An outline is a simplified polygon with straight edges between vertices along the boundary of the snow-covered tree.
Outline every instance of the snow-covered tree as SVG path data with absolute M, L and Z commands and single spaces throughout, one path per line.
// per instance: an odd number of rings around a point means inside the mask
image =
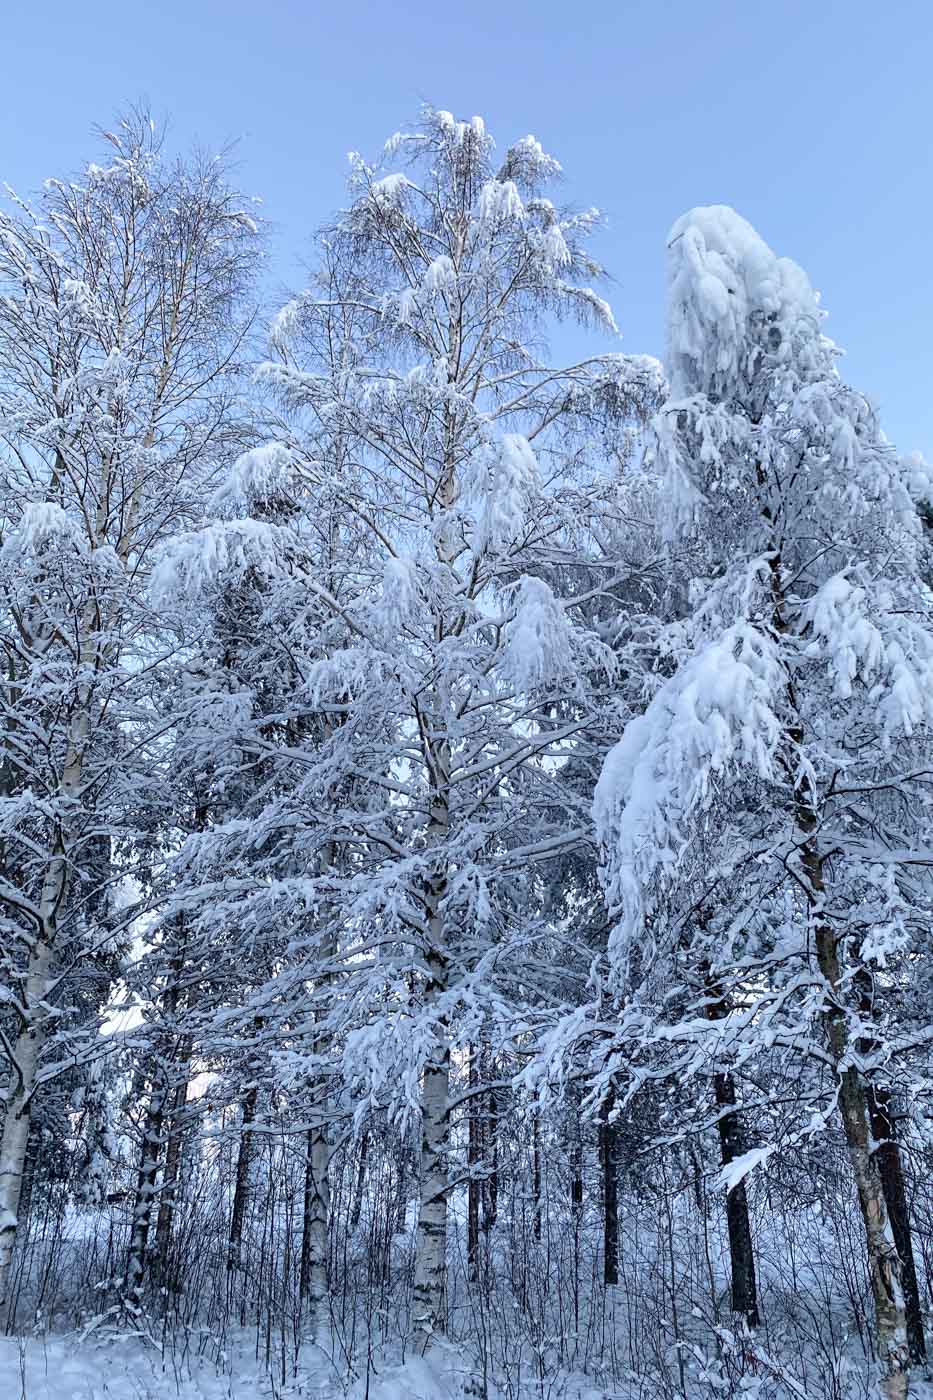
M 148 1331 L 147 1317 L 235 1352 L 249 1324 L 276 1380 L 353 1392 L 440 1395 L 525 1391 L 530 1365 L 543 1386 L 658 1395 L 865 1396 L 867 1367 L 885 1400 L 901 1400 L 923 1361 L 933 1170 L 933 1005 L 930 746 L 933 717 L 933 481 L 922 456 L 897 457 L 866 398 L 845 385 L 811 285 L 730 209 L 694 209 L 670 233 L 667 381 L 654 359 L 608 353 L 562 365 L 568 321 L 615 336 L 592 247 L 600 216 L 559 204 L 561 169 L 531 136 L 498 153 L 483 124 L 429 108 L 372 163 L 351 155 L 348 204 L 315 239 L 308 286 L 270 321 L 266 364 L 244 376 L 259 232 L 222 159 L 172 159 L 144 111 L 101 136 L 107 159 L 0 213 L 0 1299 L 4 1322 Z
M 245 296 L 255 261 L 256 227 L 217 161 L 176 162 L 162 154 L 161 137 L 145 113 L 134 113 L 104 137 L 107 165 L 90 164 L 75 182 L 49 181 L 36 207 L 17 203 L 0 217 L 0 599 L 2 782 L 0 793 L 0 906 L 7 1001 L 14 1023 L 2 1042 L 8 1072 L 0 1160 L 0 1298 L 5 1295 L 32 1108 L 38 1093 L 60 1064 L 62 1007 L 69 975 L 110 946 L 128 918 L 106 917 L 107 888 L 124 873 L 114 862 L 117 843 L 138 824 L 147 776 L 159 756 L 152 693 L 160 653 L 145 591 L 152 546 L 191 515 L 217 467 L 238 439 L 234 392 L 235 362 L 251 319 Z M 87 1023 L 88 1047 L 94 1052 L 97 1007 Z
M 766 1156 L 840 1122 L 866 1234 L 882 1395 L 905 1396 L 908 1366 L 902 1267 L 889 1219 L 868 1101 L 873 1083 L 909 1080 L 912 1033 L 898 1034 L 895 989 L 922 951 L 930 914 L 929 744 L 933 710 L 933 626 L 919 526 L 904 466 L 880 432 L 872 405 L 840 380 L 816 296 L 799 267 L 774 255 L 747 223 L 728 208 L 696 209 L 676 223 L 669 240 L 668 366 L 672 395 L 656 418 L 654 458 L 678 551 L 693 576 L 690 617 L 670 630 L 668 655 L 645 713 L 632 722 L 607 761 L 595 798 L 608 895 L 618 920 L 609 948 L 618 985 L 627 992 L 621 1037 L 676 1050 L 680 1075 L 726 1069 L 774 1055 L 797 1076 L 794 1119 L 776 1140 L 739 1157 L 724 1174 L 730 1187 Z
M 510 147 L 499 161 L 481 120 L 463 122 L 429 108 L 413 132 L 392 139 L 378 167 L 353 156 L 350 206 L 321 238 L 318 278 L 277 317 L 265 379 L 288 414 L 274 442 L 242 459 L 230 492 L 280 503 L 277 524 L 261 516 L 217 523 L 178 545 L 172 569 L 177 581 L 211 572 L 211 557 L 257 561 L 295 609 L 286 639 L 300 672 L 295 708 L 321 717 L 288 818 L 289 855 L 279 845 L 280 879 L 249 894 L 251 918 L 307 910 L 332 928 L 326 945 L 339 962 L 340 994 L 327 1008 L 330 1045 L 340 1047 L 343 1083 L 354 1090 L 360 1114 L 370 1104 L 421 1117 L 422 1147 L 414 1321 L 424 1340 L 444 1328 L 450 1136 L 457 1068 L 473 1043 L 506 1036 L 528 978 L 515 911 L 540 898 L 539 870 L 586 837 L 555 798 L 555 774 L 592 718 L 587 686 L 606 687 L 615 654 L 587 622 L 594 588 L 581 589 L 570 568 L 584 546 L 595 555 L 596 592 L 617 582 L 618 560 L 602 554 L 593 519 L 605 507 L 607 462 L 628 455 L 634 425 L 656 403 L 661 374 L 654 360 L 607 354 L 560 369 L 545 356 L 547 318 L 572 316 L 613 333 L 612 313 L 591 285 L 601 271 L 584 249 L 599 216 L 559 210 L 543 193 L 560 169 L 531 136 Z M 282 806 L 257 821 L 284 827 Z M 319 863 L 323 851 L 342 853 L 327 871 Z M 322 981 L 311 960 L 305 985 Z

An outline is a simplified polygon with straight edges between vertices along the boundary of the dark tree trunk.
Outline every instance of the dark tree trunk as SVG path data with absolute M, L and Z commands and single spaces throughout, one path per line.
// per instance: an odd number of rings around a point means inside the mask
M 468 1101 L 468 1134 L 467 1161 L 469 1177 L 468 1184 L 467 1241 L 468 1277 L 471 1284 L 477 1283 L 479 1278 L 480 1244 L 480 1201 L 482 1184 L 478 1173 L 482 1157 L 482 1134 L 479 1113 L 478 1097 L 474 1092 Z M 469 1088 L 475 1092 L 479 1084 L 478 1051 L 474 1046 L 469 1054 Z
M 582 1212 L 584 1195 L 583 1178 L 583 1141 L 582 1126 L 579 1114 L 579 1103 L 573 1098 L 574 1118 L 571 1130 L 570 1159 L 570 1205 L 575 1217 Z
M 160 1134 L 163 1139 L 160 1149 L 164 1154 L 155 1236 L 154 1269 L 158 1282 L 164 1287 L 168 1280 L 169 1253 L 181 1151 L 179 1121 L 186 1099 L 192 1044 L 191 1037 L 177 1034 L 179 1016 L 183 1016 L 187 1000 L 181 986 L 187 946 L 184 918 L 180 914 L 169 932 L 174 944 L 169 964 L 168 983 L 162 995 L 162 1011 L 166 1030 L 160 1039 L 162 1059 L 160 1106 L 161 1115 Z M 198 818 L 202 830 L 204 822 Z
M 162 995 L 162 1013 L 165 1027 L 157 1042 L 159 1048 L 146 1117 L 126 1273 L 125 1300 L 132 1307 L 137 1306 L 142 1290 L 157 1177 L 165 1145 L 164 1138 L 166 1111 L 170 1112 L 170 1120 L 174 1122 L 178 1074 L 187 1085 L 187 1065 L 191 1052 L 190 1039 L 175 1040 L 170 1033 L 181 1003 L 181 975 L 184 965 L 186 947 L 183 921 L 180 917 L 172 932 L 174 946 L 169 964 L 168 984 Z M 157 1266 L 163 1273 L 167 1257 L 167 1235 L 171 1229 L 171 1207 L 164 1217 L 161 1202 L 157 1230 Z M 163 1190 L 173 1193 L 178 1170 L 178 1160 L 173 1158 L 170 1179 L 163 1175 Z M 134 1076 L 133 1097 L 142 1093 L 146 1078 L 139 1072 Z M 178 1070 L 179 1057 L 185 1069 Z M 170 1171 L 166 1162 L 165 1173 Z
M 20 1201 L 17 1213 L 19 1238 L 24 1240 L 27 1232 L 37 1168 L 41 1154 L 41 1131 L 35 1124 L 31 1123 L 24 1164 Z
M 745 1182 L 741 1181 L 726 1193 L 726 1209 L 730 1256 L 732 1311 L 742 1317 L 749 1328 L 757 1328 L 761 1321 L 758 1303 L 754 1250 Z M 736 1109 L 735 1083 L 731 1072 L 714 1074 L 713 1083 L 716 1107 L 721 1166 L 727 1167 L 744 1153 L 745 1143 L 740 1114 Z M 723 1019 L 728 1013 L 728 1001 L 714 980 L 707 965 L 703 973 L 708 977 L 706 1015 L 713 1022 Z
M 183 1148 L 183 1115 L 187 1098 L 189 1049 L 182 1054 L 179 1069 L 182 1076 L 172 1093 L 170 1110 L 167 1122 L 165 1156 L 156 1227 L 156 1256 L 160 1279 L 163 1285 L 170 1287 L 169 1266 L 172 1231 Z
M 406 1137 L 401 1143 L 398 1151 L 396 1165 L 396 1233 L 401 1234 L 406 1231 L 411 1181 L 413 1176 L 412 1155 L 409 1141 Z
M 500 1106 L 499 1091 L 494 1088 L 489 1091 L 487 1133 L 488 1174 L 484 1180 L 482 1197 L 483 1203 L 483 1214 L 482 1229 L 487 1235 L 496 1225 L 498 1210 L 499 1176 L 499 1118 Z
M 359 1224 L 364 1196 L 370 1136 L 368 1130 L 363 1132 L 360 1139 L 355 1185 L 349 1221 L 349 1229 L 352 1234 Z
M 303 1192 L 302 1235 L 299 1282 L 299 1294 L 302 1299 L 306 1299 L 310 1291 L 311 1266 L 313 1245 L 312 1238 L 312 1215 L 314 1194 L 313 1156 L 314 1138 L 313 1129 L 306 1133 L 304 1183 Z M 361 1148 L 361 1173 L 365 1160 L 365 1137 L 364 1144 Z M 357 1193 L 361 1197 L 361 1190 L 358 1175 Z
M 733 1312 L 742 1316 L 750 1329 L 760 1325 L 753 1246 L 745 1182 L 741 1181 L 726 1193 L 726 1207 L 731 1269 L 731 1303 Z M 714 1075 L 715 1099 L 719 1113 L 717 1124 L 720 1143 L 721 1164 L 726 1167 L 743 1154 L 744 1146 L 739 1116 L 735 1109 L 736 1101 L 734 1081 L 731 1074 Z
M 533 1229 L 535 1241 L 540 1241 L 542 1234 L 542 1185 L 539 1114 L 534 1112 L 532 1120 L 533 1194 Z
M 241 1129 L 238 1153 L 234 1193 L 228 1242 L 227 1267 L 230 1272 L 240 1268 L 243 1228 L 249 1193 L 249 1172 L 252 1159 L 253 1135 L 251 1129 L 255 1116 L 259 1088 L 255 1085 L 248 1090 L 243 1102 Z
M 600 1161 L 603 1180 L 604 1236 L 604 1283 L 608 1286 L 618 1285 L 618 1270 L 619 1227 L 618 1222 L 617 1127 L 612 1118 L 615 1096 L 611 1087 L 600 1109 L 599 1134 Z

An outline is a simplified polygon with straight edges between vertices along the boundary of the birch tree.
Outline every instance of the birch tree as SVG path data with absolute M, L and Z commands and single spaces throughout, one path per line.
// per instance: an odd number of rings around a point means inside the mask
M 245 296 L 255 261 L 256 225 L 226 180 L 222 161 L 173 161 L 162 153 L 162 139 L 145 113 L 134 113 L 102 137 L 107 164 L 91 163 L 75 181 L 49 181 L 36 207 L 21 202 L 0 216 L 0 453 L 3 569 L 2 598 L 4 787 L 0 797 L 0 830 L 5 851 L 0 896 L 14 1032 L 3 1043 L 8 1072 L 0 1161 L 0 1295 L 4 1297 L 15 1233 L 25 1151 L 35 1093 L 55 1070 L 54 1031 L 63 976 L 114 935 L 87 916 L 89 901 L 100 896 L 92 852 L 115 845 L 134 822 L 134 781 L 154 760 L 148 686 L 158 656 L 144 590 L 152 545 L 186 518 L 235 436 L 234 368 L 251 317 Z
M 591 285 L 602 273 L 584 248 L 599 216 L 558 210 L 543 192 L 560 169 L 532 137 L 516 142 L 498 162 L 484 125 L 427 109 L 414 132 L 393 138 L 377 167 L 353 157 L 352 203 L 324 237 L 321 282 L 281 313 L 274 335 L 279 354 L 264 373 L 285 404 L 320 422 L 339 422 L 346 446 L 338 472 L 294 440 L 284 440 L 285 472 L 310 502 L 335 497 L 365 543 L 348 620 L 354 637 L 316 663 L 305 681 L 323 709 L 341 717 L 329 745 L 334 764 L 380 787 L 385 805 L 359 825 L 350 811 L 334 828 L 333 840 L 353 846 L 362 863 L 344 914 L 355 966 L 366 957 L 371 996 L 394 1009 L 390 1020 L 372 1014 L 346 1034 L 346 1074 L 358 1089 L 419 1110 L 423 1137 L 413 1321 L 425 1341 L 444 1324 L 452 1051 L 509 1001 L 491 973 L 503 909 L 537 861 L 574 844 L 575 834 L 551 830 L 520 776 L 558 761 L 584 723 L 548 724 L 555 689 L 612 660 L 543 575 L 573 547 L 590 463 L 623 448 L 627 430 L 656 394 L 660 374 L 654 362 L 606 354 L 563 369 L 544 358 L 546 316 L 575 316 L 612 334 L 612 312 Z M 295 357 L 296 334 L 337 305 L 346 351 L 337 377 Z
M 555 692 L 612 667 L 612 652 L 586 624 L 587 595 L 560 597 L 547 579 L 584 538 L 601 467 L 630 450 L 632 426 L 656 400 L 661 373 L 653 360 L 607 354 L 561 369 L 545 358 L 547 316 L 573 316 L 614 334 L 611 311 L 591 284 L 602 272 L 584 249 L 599 215 L 559 210 L 542 192 L 560 169 L 531 136 L 514 144 L 497 163 L 485 126 L 428 109 L 413 132 L 393 138 L 379 167 L 353 157 L 350 206 L 321 238 L 317 280 L 277 318 L 264 378 L 284 414 L 273 441 L 240 461 L 230 495 L 254 501 L 251 516 L 219 521 L 176 543 L 173 578 L 199 578 L 218 558 L 267 571 L 272 593 L 290 598 L 289 654 L 298 671 L 295 699 L 320 718 L 313 747 L 301 746 L 304 776 L 289 802 L 289 856 L 274 889 L 277 909 L 314 910 L 321 932 L 302 979 L 324 1007 L 328 982 L 338 967 L 341 992 L 314 1033 L 342 1061 L 337 1079 L 356 1094 L 358 1116 L 377 1106 L 420 1118 L 423 1140 L 413 1322 L 424 1344 L 444 1327 L 452 1055 L 486 1027 L 504 1023 L 522 981 L 497 943 L 523 893 L 537 887 L 536 866 L 581 840 L 548 800 L 550 775 L 586 727 L 587 706 L 561 724 L 555 718 Z M 257 887 L 247 897 L 251 918 L 268 917 L 270 890 Z M 254 507 L 265 498 L 280 503 L 275 522 Z M 600 559 L 603 581 L 614 579 L 615 562 Z

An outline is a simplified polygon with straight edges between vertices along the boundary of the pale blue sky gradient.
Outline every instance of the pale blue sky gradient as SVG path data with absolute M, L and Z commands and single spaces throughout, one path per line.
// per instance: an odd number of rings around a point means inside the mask
M 480 113 L 501 146 L 530 131 L 565 165 L 567 199 L 604 208 L 611 220 L 597 250 L 618 282 L 610 294 L 627 351 L 662 352 L 664 237 L 676 216 L 696 203 L 730 203 L 753 222 L 772 247 L 804 265 L 830 313 L 827 330 L 848 352 L 845 376 L 879 401 L 887 433 L 903 448 L 933 453 L 933 116 L 933 0 L 745 0 L 568 3 L 564 0 L 466 0 L 462 4 L 360 0 L 187 0 L 43 0 L 6 0 L 0 21 L 4 60 L 0 99 L 0 178 L 26 193 L 51 174 L 70 173 L 95 151 L 89 128 L 108 122 L 119 105 L 143 96 L 170 120 L 179 145 L 194 137 L 210 146 L 238 138 L 242 183 L 264 199 L 264 213 L 273 223 L 275 281 L 296 286 L 309 234 L 342 200 L 348 150 L 371 154 L 427 100 L 463 116 Z

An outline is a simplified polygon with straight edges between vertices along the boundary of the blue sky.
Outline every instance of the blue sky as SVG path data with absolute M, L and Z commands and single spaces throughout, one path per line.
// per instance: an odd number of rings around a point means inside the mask
M 664 240 L 673 218 L 696 203 L 729 203 L 750 219 L 773 247 L 804 265 L 831 315 L 826 330 L 848 351 L 843 373 L 880 403 L 886 431 L 905 450 L 920 448 L 933 457 L 933 121 L 930 114 L 933 7 L 929 0 L 703 0 L 593 0 L 576 6 L 563 0 L 469 0 L 461 5 L 338 0 L 186 0 L 44 0 L 43 4 L 9 0 L 3 12 L 4 79 L 0 91 L 0 177 L 22 192 L 93 157 L 92 124 L 106 124 L 120 104 L 142 97 L 171 118 L 174 140 L 211 145 L 238 138 L 241 180 L 273 224 L 276 280 L 296 287 L 310 232 L 341 202 L 348 150 L 371 154 L 427 100 L 460 116 L 482 115 L 501 145 L 532 131 L 565 166 L 567 199 L 604 208 L 611 219 L 598 251 L 617 281 L 611 295 L 627 351 L 662 352 Z

